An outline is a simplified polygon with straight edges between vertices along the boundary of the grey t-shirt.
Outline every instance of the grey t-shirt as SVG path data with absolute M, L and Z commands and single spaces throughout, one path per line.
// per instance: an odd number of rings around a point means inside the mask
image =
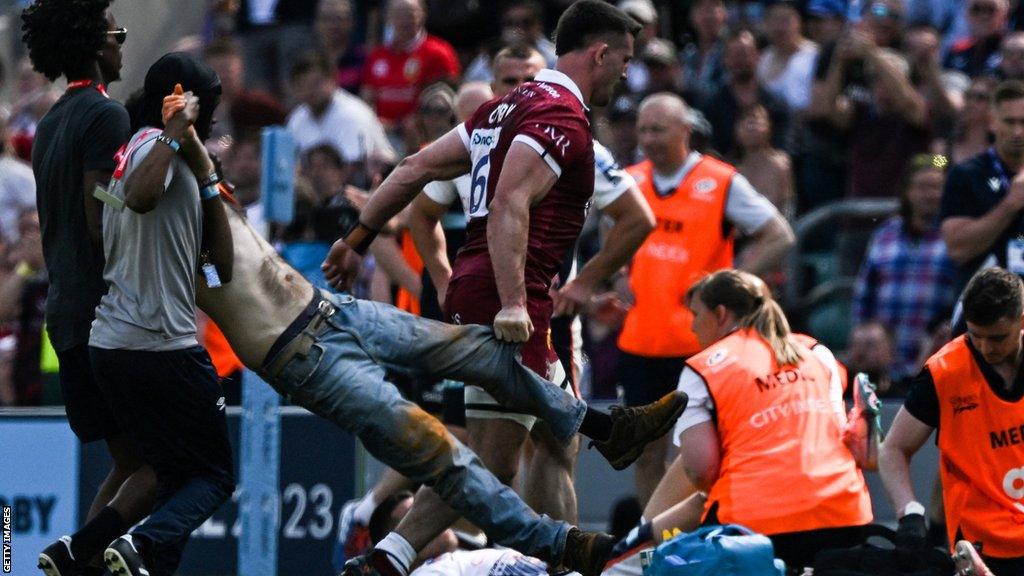
M 51 341 L 56 350 L 63 351 L 88 342 L 95 309 L 106 289 L 102 276 L 104 256 L 89 242 L 83 198 L 83 175 L 89 171 L 112 171 L 115 166 L 114 155 L 130 136 L 128 113 L 120 103 L 108 98 L 94 87 L 70 90 L 55 103 L 39 122 L 34 140 L 32 156 L 44 257 L 50 280 L 46 305 L 46 322 Z
M 105 204 L 103 219 L 104 250 L 106 258 L 104 277 L 109 291 L 100 301 L 92 327 L 90 345 L 100 348 L 157 351 L 179 350 L 197 345 L 195 314 L 195 285 L 202 230 L 202 214 L 197 181 L 181 156 L 174 156 L 163 185 L 165 190 L 155 209 L 145 214 L 139 214 L 125 207 L 121 210 Z M 124 198 L 123 184 L 155 145 L 164 146 L 154 140 L 160 131 L 143 129 L 133 137 L 128 146 L 129 155 L 122 178 L 111 182 L 110 193 L 120 199 Z

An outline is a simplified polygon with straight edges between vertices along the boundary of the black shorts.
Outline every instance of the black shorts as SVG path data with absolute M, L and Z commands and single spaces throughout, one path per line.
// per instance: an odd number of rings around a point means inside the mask
M 624 392 L 624 401 L 627 406 L 641 406 L 655 401 L 677 388 L 680 376 L 685 364 L 686 357 L 651 358 L 634 355 L 620 350 L 619 360 L 616 370 L 619 382 Z
M 90 351 L 98 382 L 110 400 L 113 415 L 142 449 L 145 460 L 154 468 L 160 481 L 173 483 L 199 475 L 216 477 L 227 485 L 233 485 L 232 452 L 227 430 L 224 398 L 215 369 L 205 349 L 196 346 L 187 349 L 157 352 L 151 351 L 111 350 L 92 347 Z
M 72 430 L 82 443 L 115 438 L 122 434 L 121 429 L 111 412 L 111 408 L 107 398 L 97 383 L 91 364 L 88 345 L 83 343 L 72 348 L 56 352 L 59 362 L 59 378 L 69 424 Z

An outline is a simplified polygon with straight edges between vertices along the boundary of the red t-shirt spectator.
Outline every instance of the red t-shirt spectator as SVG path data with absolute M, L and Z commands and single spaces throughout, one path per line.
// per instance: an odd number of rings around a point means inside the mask
M 424 33 L 407 52 L 383 44 L 371 51 L 363 69 L 363 87 L 371 92 L 375 105 L 375 111 L 382 120 L 389 123 L 399 121 L 414 111 L 417 99 L 422 88 L 436 81 L 460 76 L 460 66 L 455 52 L 451 45 L 444 40 Z

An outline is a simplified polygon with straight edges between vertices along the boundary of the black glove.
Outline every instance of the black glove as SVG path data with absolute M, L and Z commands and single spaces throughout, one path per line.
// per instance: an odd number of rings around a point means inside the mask
M 922 514 L 913 513 L 904 515 L 899 521 L 895 539 L 895 544 L 897 548 L 902 549 L 916 550 L 923 549 L 926 544 L 927 530 L 925 518 Z

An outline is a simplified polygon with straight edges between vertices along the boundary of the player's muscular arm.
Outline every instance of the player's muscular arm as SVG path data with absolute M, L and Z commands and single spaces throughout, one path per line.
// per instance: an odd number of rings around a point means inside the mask
M 439 303 L 443 304 L 445 294 L 452 271 L 447 255 L 446 240 L 440 223 L 441 219 L 448 210 L 448 206 L 436 202 L 424 194 L 419 194 L 414 201 L 409 217 L 409 230 L 415 246 L 420 255 L 424 265 L 437 291 Z
M 528 145 L 521 142 L 513 142 L 509 149 L 496 186 L 494 196 L 488 208 L 487 240 L 499 296 L 503 309 L 495 320 L 495 331 L 499 338 L 519 342 L 527 340 L 532 330 L 526 310 L 525 265 L 530 213 L 530 208 L 547 194 L 556 181 L 557 176 L 552 169 L 536 151 Z M 503 316 L 509 316 L 508 334 L 502 325 Z
M 427 183 L 437 180 L 449 180 L 470 171 L 470 156 L 456 128 L 419 152 L 402 160 L 369 199 L 360 216 L 360 222 L 370 229 L 379 230 L 393 217 L 409 204 Z

